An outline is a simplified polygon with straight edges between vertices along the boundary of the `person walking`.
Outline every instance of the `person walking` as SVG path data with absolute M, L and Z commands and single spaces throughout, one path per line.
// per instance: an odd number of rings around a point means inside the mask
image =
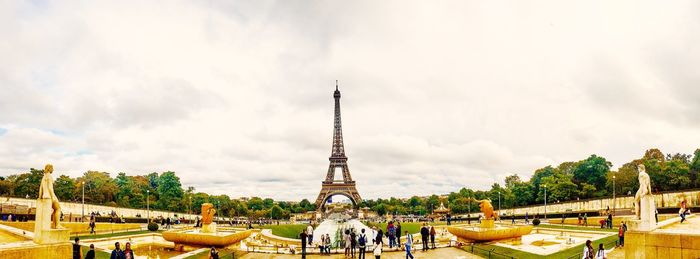
M 401 237 L 402 232 L 401 223 L 400 221 L 397 221 L 396 230 L 397 245 L 398 247 L 401 243 L 400 239 Z
M 587 228 L 588 224 L 588 220 L 587 213 L 584 213 L 583 219 L 583 223 L 585 227 L 586 226 Z
M 92 244 L 90 245 L 90 249 L 87 253 L 85 259 L 95 259 L 95 255 L 94 244 Z
M 132 251 L 130 242 L 126 242 L 124 251 L 125 259 L 135 259 L 135 256 L 133 250 Z
M 582 216 L 579 212 L 578 217 L 578 225 L 581 226 L 582 224 Z
M 82 259 L 82 251 L 81 246 L 79 243 L 79 239 L 77 236 L 74 240 L 75 243 L 72 245 L 73 251 L 72 249 L 73 254 L 72 258 L 75 259 Z
M 598 250 L 595 257 L 597 259 L 605 259 L 607 258 L 605 252 L 603 244 L 604 243 L 600 243 L 599 246 Z
M 125 259 L 125 255 L 123 251 L 121 250 L 119 241 L 118 243 L 117 241 L 115 244 L 115 249 L 111 252 L 110 259 Z
M 382 250 L 382 244 L 381 240 L 377 240 L 375 243 L 375 246 L 373 250 L 373 253 L 375 257 L 375 259 L 379 259 L 381 258 Z
M 428 250 L 428 241 L 429 231 L 426 225 L 426 223 L 424 223 L 420 230 L 422 245 L 423 245 L 422 250 L 424 252 Z
M 302 230 L 302 231 L 299 236 L 301 240 L 301 258 L 306 258 L 306 249 L 308 237 L 306 231 L 307 230 Z
M 408 231 L 405 231 L 406 238 L 405 247 L 406 255 L 406 259 L 410 258 L 412 259 L 414 258 L 411 252 L 411 248 L 413 244 L 413 240 L 412 235 L 409 234 Z
M 365 229 L 363 228 L 358 238 L 358 244 L 359 252 L 358 259 L 365 259 L 366 247 L 367 241 L 367 237 L 365 233 Z
M 609 229 L 613 229 L 612 228 L 613 217 L 612 214 L 608 214 L 608 218 L 607 222 L 608 226 Z
M 311 246 L 313 242 L 313 229 L 312 225 L 308 225 L 306 229 L 306 231 L 308 239 L 308 245 Z
M 431 243 L 432 245 L 432 249 L 434 249 L 436 248 L 435 243 L 435 239 L 436 231 L 434 227 L 435 226 L 430 226 L 430 233 L 429 231 Z

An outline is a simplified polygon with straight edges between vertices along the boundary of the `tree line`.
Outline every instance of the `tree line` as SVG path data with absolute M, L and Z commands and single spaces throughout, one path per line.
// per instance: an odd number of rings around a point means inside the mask
M 151 209 L 197 214 L 201 214 L 201 204 L 209 202 L 217 206 L 217 216 L 284 219 L 289 217 L 293 213 L 298 213 L 315 210 L 315 206 L 305 199 L 297 203 L 278 201 L 268 198 L 253 197 L 247 200 L 233 199 L 226 195 L 211 195 L 201 192 L 196 192 L 194 187 L 183 188 L 179 178 L 174 172 L 152 173 L 144 175 L 129 176 L 122 172 L 113 179 L 108 172 L 87 171 L 81 177 L 73 178 L 62 174 L 54 180 L 54 191 L 59 200 L 64 201 L 81 202 L 83 197 L 83 184 L 85 202 L 91 204 L 140 209 L 147 208 L 147 202 Z M 28 173 L 22 173 L 0 178 L 0 195 L 25 198 L 37 198 L 40 183 L 43 176 L 43 170 L 31 168 Z
M 506 177 L 503 185 L 494 182 L 490 190 L 474 190 L 466 188 L 450 193 L 443 199 L 437 195 L 426 197 L 397 198 L 365 200 L 360 203 L 360 207 L 367 207 L 380 215 L 391 214 L 404 215 L 408 214 L 425 215 L 432 213 L 442 203 L 451 209 L 453 214 L 458 214 L 478 211 L 478 205 L 468 199 L 491 199 L 496 208 L 499 195 L 502 209 L 543 203 L 546 185 L 548 203 L 555 203 L 583 199 L 610 197 L 613 192 L 613 176 L 615 176 L 615 192 L 619 195 L 634 194 L 638 188 L 637 165 L 644 164 L 651 179 L 652 191 L 657 192 L 700 188 L 700 149 L 695 150 L 694 154 L 664 154 L 658 149 L 648 149 L 641 158 L 630 161 L 614 171 L 611 163 L 601 156 L 593 155 L 579 161 L 564 162 L 556 166 L 547 166 L 536 170 L 527 182 L 515 174 Z M 152 173 L 144 175 L 129 176 L 121 172 L 113 179 L 108 172 L 88 171 L 76 179 L 62 174 L 55 180 L 54 189 L 58 198 L 63 201 L 81 202 L 84 183 L 86 203 L 131 208 L 146 208 L 147 199 L 152 209 L 199 214 L 202 203 L 208 202 L 216 205 L 219 216 L 284 219 L 295 213 L 313 211 L 317 208 L 305 198 L 299 202 L 276 201 L 269 198 L 232 199 L 226 195 L 212 195 L 196 191 L 193 187 L 184 188 L 174 172 Z M 43 170 L 31 168 L 29 172 L 0 177 L 0 195 L 7 196 L 37 198 Z
M 543 204 L 545 188 L 548 203 L 556 203 L 584 199 L 612 197 L 614 183 L 616 195 L 634 195 L 639 186 L 637 178 L 637 165 L 643 164 L 651 179 L 652 190 L 656 192 L 673 191 L 700 188 L 700 149 L 696 149 L 694 154 L 665 154 L 654 148 L 646 151 L 642 157 L 624 164 L 617 170 L 611 170 L 612 164 L 603 157 L 594 155 L 579 161 L 564 162 L 556 166 L 548 166 L 535 170 L 532 177 L 526 181 L 516 174 L 505 177 L 504 185 L 495 182 L 489 190 L 475 190 L 463 188 L 457 192 L 452 192 L 443 200 L 437 194 L 426 197 L 412 197 L 408 199 L 391 198 L 387 199 L 365 200 L 361 204 L 382 215 L 387 214 L 403 215 L 407 214 L 424 215 L 432 213 L 442 202 L 451 209 L 452 213 L 459 214 L 479 211 L 478 204 L 469 201 L 470 198 L 479 199 L 490 199 L 495 208 L 500 196 L 501 208 L 503 209 L 530 205 Z

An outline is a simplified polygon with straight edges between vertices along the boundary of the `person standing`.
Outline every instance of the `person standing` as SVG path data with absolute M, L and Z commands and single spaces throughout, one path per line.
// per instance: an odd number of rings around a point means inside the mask
M 90 245 L 90 249 L 87 253 L 85 259 L 95 259 L 95 255 L 94 244 L 92 244 Z
M 130 242 L 126 242 L 124 251 L 125 259 L 135 259 L 135 256 L 133 250 L 131 248 Z
M 219 259 L 219 255 L 218 252 L 215 247 L 211 247 L 210 252 L 210 254 L 209 259 Z
M 82 251 L 81 246 L 79 243 L 79 239 L 77 236 L 74 240 L 75 243 L 72 245 L 73 249 L 73 254 L 72 258 L 75 259 L 81 259 L 82 257 Z
M 331 250 L 332 242 L 330 237 L 329 234 L 327 234 L 325 235 L 327 242 L 326 249 L 326 253 L 329 254 L 331 253 Z
M 365 257 L 366 249 L 367 237 L 365 233 L 365 229 L 363 228 L 358 238 L 358 242 L 359 252 L 358 259 L 364 259 Z
M 398 247 L 401 243 L 400 238 L 402 233 L 401 222 L 399 221 L 397 221 L 396 229 L 397 245 Z
M 351 230 L 347 229 L 344 231 L 343 240 L 345 251 L 345 257 L 347 257 L 350 255 L 351 245 L 350 235 L 350 231 Z
M 584 247 L 582 259 L 593 259 L 594 251 L 593 252 L 592 242 L 589 240 L 587 240 Z
M 409 234 L 408 231 L 405 231 L 406 238 L 405 247 L 406 255 L 406 259 L 410 258 L 412 259 L 414 258 L 411 252 L 411 248 L 413 244 L 413 240 L 412 235 Z
M 380 227 L 377 231 L 377 234 L 374 242 L 376 242 L 376 240 L 379 240 L 383 245 L 383 231 Z
M 599 245 L 598 252 L 597 250 L 595 259 L 605 259 L 608 257 L 606 257 L 604 248 L 603 243 L 600 243 Z
M 350 234 L 351 251 L 351 255 L 354 259 L 356 250 L 357 245 L 356 236 L 355 230 L 353 229 Z
M 525 223 L 528 224 L 529 224 L 528 213 L 527 211 L 525 214 Z
M 429 231 L 426 225 L 426 223 L 424 223 L 420 231 L 421 236 L 421 240 L 423 245 L 422 251 L 427 251 L 428 249 L 428 241 Z
M 584 213 L 583 219 L 583 223 L 585 227 L 586 226 L 587 228 L 588 224 L 588 220 L 587 213 Z
M 447 224 L 448 226 L 451 225 L 451 214 L 449 213 L 447 213 L 446 218 Z
M 307 226 L 306 231 L 308 238 L 308 245 L 311 246 L 313 241 L 313 228 L 311 224 Z
M 382 242 L 381 240 L 377 240 L 375 243 L 375 246 L 373 250 L 373 253 L 375 257 L 375 259 L 379 259 L 381 258 L 382 250 Z
M 300 236 L 301 242 L 301 254 L 302 258 L 306 258 L 306 252 L 307 240 L 308 236 L 307 235 L 306 230 L 302 230 L 302 231 L 299 236 Z
M 387 227 L 387 233 L 389 240 L 389 248 L 395 247 L 399 247 L 398 246 L 396 242 L 396 229 L 393 223 L 393 222 L 390 221 Z
M 110 259 L 125 259 L 125 255 L 123 251 L 120 248 L 120 244 L 121 243 L 117 242 L 115 244 L 115 249 L 111 252 Z
M 579 212 L 578 217 L 578 225 L 581 226 L 582 224 L 582 216 Z
M 430 226 L 430 233 L 429 231 L 431 243 L 432 245 L 432 249 L 434 249 L 436 248 L 435 243 L 435 239 L 436 231 L 434 227 L 435 226 Z
M 608 214 L 608 221 L 607 219 L 608 227 L 609 229 L 613 229 L 612 228 L 613 217 L 612 214 Z
M 624 240 L 625 230 L 626 232 L 624 221 L 622 221 L 618 229 L 618 234 L 619 242 L 618 242 L 620 247 L 624 247 Z

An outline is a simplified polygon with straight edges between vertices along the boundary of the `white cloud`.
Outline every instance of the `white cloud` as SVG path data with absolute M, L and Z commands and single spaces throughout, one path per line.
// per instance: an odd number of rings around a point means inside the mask
M 367 1 L 310 3 L 262 1 L 251 3 L 225 1 L 149 3 L 113 2 L 75 4 L 63 2 L 5 2 L 0 4 L 0 101 L 0 146 L 0 175 L 9 175 L 52 161 L 59 172 L 76 176 L 89 169 L 134 174 L 175 170 L 185 184 L 195 186 L 198 190 L 240 196 L 260 195 L 283 199 L 315 198 L 327 170 L 332 134 L 333 82 L 340 79 L 346 147 L 351 171 L 364 198 L 451 192 L 465 186 L 482 190 L 513 172 L 526 178 L 538 167 L 584 158 L 593 153 L 604 156 L 617 166 L 640 156 L 646 148 L 657 147 L 667 152 L 691 152 L 698 147 L 699 79 L 693 69 L 699 65 L 697 2 L 538 1 L 526 3 Z

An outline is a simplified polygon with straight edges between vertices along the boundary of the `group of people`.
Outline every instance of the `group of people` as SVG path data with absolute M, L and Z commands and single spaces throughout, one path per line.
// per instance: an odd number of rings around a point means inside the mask
M 338 245 L 344 249 L 345 258 L 353 258 L 357 255 L 359 259 L 364 259 L 369 247 L 375 258 L 380 258 L 384 248 L 384 239 L 385 235 L 389 242 L 388 247 L 398 249 L 402 244 L 406 254 L 406 258 L 413 258 L 412 249 L 414 243 L 412 234 L 407 231 L 403 231 L 404 243 L 401 242 L 402 230 L 401 223 L 397 221 L 396 224 L 390 221 L 387 225 L 386 233 L 381 229 L 372 226 L 374 236 L 368 234 L 365 229 L 361 229 L 358 234 L 355 228 L 341 230 L 342 234 L 341 239 Z M 434 227 L 424 223 L 420 230 L 420 233 L 423 251 L 436 248 L 435 241 L 436 231 Z M 313 231 L 313 226 L 309 225 L 298 235 L 301 240 L 301 258 L 306 258 L 307 247 L 313 247 L 314 238 Z M 322 254 L 331 254 L 332 241 L 329 234 L 322 234 L 318 243 L 319 252 Z
M 578 225 L 581 226 L 588 226 L 588 218 L 587 213 L 584 213 L 583 216 L 579 213 L 578 216 Z
M 594 249 L 592 245 L 592 241 L 588 240 L 587 239 L 585 247 L 584 245 L 583 255 L 582 259 L 603 259 L 607 258 L 603 243 L 600 243 L 597 250 Z

